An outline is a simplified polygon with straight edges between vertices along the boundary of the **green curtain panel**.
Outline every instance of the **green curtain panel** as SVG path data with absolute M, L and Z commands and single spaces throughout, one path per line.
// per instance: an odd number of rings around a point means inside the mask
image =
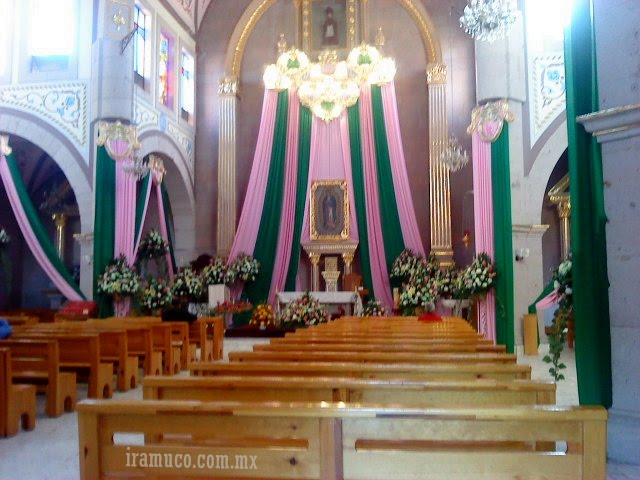
M 348 109 L 349 130 L 350 140 L 350 150 L 352 166 L 352 173 L 355 205 L 358 227 L 361 268 L 363 279 L 363 285 L 370 293 L 370 298 L 375 298 L 375 293 L 373 287 L 368 240 L 368 234 L 366 213 L 364 179 L 364 175 L 360 126 L 359 99 L 356 104 Z
M 169 245 L 169 249 L 170 257 L 172 264 L 173 271 L 177 273 L 177 267 L 175 258 L 174 243 L 174 236 L 172 224 L 172 218 L 173 220 L 171 204 L 166 186 L 164 179 L 161 185 L 161 193 L 163 202 L 163 206 L 167 232 Z
M 576 117 L 599 110 L 598 101 L 594 27 L 592 13 L 594 3 L 590 0 L 575 0 L 571 26 L 565 30 L 565 56 L 570 193 L 572 206 L 571 225 L 576 364 L 580 404 L 612 406 L 612 381 L 609 306 L 605 226 L 606 220 L 604 204 L 601 150 L 595 139 L 576 123 Z
M 289 267 L 286 280 L 285 287 L 287 291 L 296 291 L 296 279 L 300 261 L 301 249 L 300 239 L 301 239 L 309 171 L 310 157 L 312 115 L 308 107 L 300 106 L 299 131 L 298 160 L 298 171 L 296 193 L 295 222 Z
M 279 92 L 274 131 L 274 135 L 269 174 L 265 195 L 265 200 L 253 256 L 260 262 L 260 271 L 255 282 L 249 283 L 245 288 L 245 294 L 254 305 L 263 302 L 267 302 L 275 259 L 281 217 L 284 182 L 287 130 L 288 120 L 288 90 Z
M 96 167 L 94 230 L 94 257 L 93 261 L 94 285 L 93 289 L 94 299 L 98 305 L 98 312 L 100 317 L 105 317 L 113 315 L 113 304 L 110 298 L 99 294 L 97 290 L 97 281 L 99 276 L 113 259 L 115 236 L 115 200 L 116 196 L 115 187 L 115 163 L 108 154 L 104 146 L 99 146 L 97 150 Z
M 390 160 L 386 126 L 380 86 L 372 85 L 371 92 L 376 158 L 380 212 L 382 221 L 383 237 L 387 267 L 391 272 L 391 266 L 396 257 L 403 251 L 405 247 L 400 220 L 399 218 Z
M 29 196 L 16 162 L 15 157 L 11 154 L 5 157 L 16 190 L 28 221 L 44 253 L 47 257 L 50 263 L 75 292 L 83 298 L 85 298 L 78 285 L 71 275 L 69 271 L 60 258 L 53 243 L 51 241 L 34 205 Z
M 497 343 L 506 345 L 508 353 L 514 353 L 514 287 L 512 229 L 509 140 L 509 125 L 505 122 L 499 138 L 491 145 L 494 222 L 494 240 L 495 244 L 494 259 L 496 269 L 498 273 L 495 286 L 496 304 L 496 331 Z

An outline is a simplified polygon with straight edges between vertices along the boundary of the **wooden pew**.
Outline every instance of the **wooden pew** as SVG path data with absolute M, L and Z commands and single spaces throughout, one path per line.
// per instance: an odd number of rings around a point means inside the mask
M 63 369 L 79 372 L 88 372 L 88 398 L 110 398 L 113 390 L 113 364 L 102 360 L 98 333 L 68 332 L 42 331 L 25 331 L 23 332 L 14 332 L 11 339 L 51 339 L 56 340 L 59 346 L 60 364 Z
M 35 428 L 36 416 L 36 387 L 32 385 L 13 385 L 12 380 L 12 367 L 11 350 L 8 348 L 0 347 L 0 436 L 5 437 L 16 435 L 18 431 L 18 426 L 21 421 L 24 430 L 31 430 Z
M 46 412 L 48 416 L 59 416 L 65 411 L 69 412 L 75 409 L 77 396 L 76 391 L 76 374 L 71 372 L 61 372 L 58 344 L 57 340 L 10 339 L 8 340 L 0 340 L 0 347 L 7 347 L 11 349 L 13 382 L 20 384 L 31 384 L 37 387 L 43 387 L 46 394 Z
M 88 400 L 78 405 L 80 479 L 91 480 L 120 477 L 153 478 L 230 478 L 354 480 L 413 480 L 425 478 L 437 480 L 488 480 L 540 478 L 571 480 L 606 480 L 606 410 L 601 407 L 549 407 L 545 406 L 420 408 L 371 406 L 356 408 L 344 404 L 324 403 L 239 403 L 184 401 L 141 401 L 133 402 Z M 148 439 L 142 446 L 135 439 L 117 434 L 138 432 Z M 554 442 L 566 442 L 566 450 L 547 449 Z M 154 443 L 155 438 L 165 439 L 162 443 Z
M 271 338 L 270 344 L 285 344 L 290 345 L 316 343 L 314 344 L 351 343 L 364 343 L 372 345 L 385 344 L 416 345 L 462 344 L 491 345 L 495 343 L 488 339 L 472 337 L 428 338 L 401 338 L 374 336 L 367 337 L 365 336 L 334 336 L 325 335 L 321 336 L 287 336 L 280 338 Z
M 200 362 L 210 362 L 214 360 L 218 360 L 223 358 L 224 324 L 224 319 L 221 317 L 205 317 L 197 319 L 189 325 L 189 342 L 201 349 Z M 195 354 L 191 359 L 195 361 Z
M 447 343 L 405 344 L 397 342 L 393 342 L 389 344 L 381 343 L 371 344 L 367 342 L 351 343 L 329 343 L 325 342 L 321 343 L 310 342 L 310 343 L 281 344 L 277 343 L 253 345 L 253 351 L 268 352 L 286 352 L 290 351 L 307 352 L 383 352 L 410 353 L 429 353 L 446 352 L 450 353 L 473 352 L 498 353 L 505 353 L 507 348 L 503 345 L 465 343 Z
M 303 377 L 308 376 L 366 378 L 376 379 L 395 378 L 405 378 L 411 380 L 468 380 L 486 378 L 500 380 L 531 379 L 531 367 L 527 365 L 491 363 L 483 364 L 396 364 L 316 362 L 300 363 L 285 362 L 281 363 L 271 362 L 241 362 L 217 363 L 197 363 L 190 366 L 191 376 L 221 376 L 230 375 L 235 376 L 244 375 L 251 376 L 266 375 Z
M 312 352 L 297 351 L 277 352 L 268 352 L 255 351 L 251 352 L 228 352 L 229 360 L 233 362 L 343 362 L 378 363 L 444 363 L 448 362 L 457 363 L 493 363 L 516 364 L 516 356 L 512 354 L 474 353 L 416 353 L 366 352 L 324 352 L 320 351 Z
M 33 325 L 38 324 L 39 318 L 35 316 L 11 315 L 0 315 L 0 318 L 5 318 L 9 323 L 13 327 L 27 325 Z
M 518 380 L 503 382 L 492 380 L 452 381 L 411 381 L 404 379 L 363 379 L 331 377 L 226 376 L 212 377 L 152 377 L 145 378 L 143 385 L 143 398 L 153 400 L 251 401 L 267 402 L 316 401 L 413 406 L 452 406 L 456 405 L 479 406 L 510 405 L 555 405 L 556 384 L 552 382 L 535 382 L 528 380 Z

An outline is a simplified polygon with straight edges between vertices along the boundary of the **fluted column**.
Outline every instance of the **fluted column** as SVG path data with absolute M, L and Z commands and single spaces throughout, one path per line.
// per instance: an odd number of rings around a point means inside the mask
M 449 170 L 441 159 L 442 154 L 447 145 L 448 139 L 448 131 L 446 105 L 447 68 L 445 64 L 428 64 L 426 73 L 427 77 L 429 104 L 429 162 L 431 251 L 436 255 L 442 267 L 452 264 L 453 255 L 451 235 L 451 215 Z
M 217 255 L 228 255 L 231 249 L 236 230 L 236 203 L 237 199 L 236 182 L 236 117 L 238 80 L 234 77 L 225 77 L 219 83 L 220 118 L 219 125 L 218 180 L 217 225 Z
M 559 202 L 556 206 L 560 220 L 560 238 L 562 258 L 564 260 L 568 259 L 571 251 L 571 229 L 570 225 L 571 213 L 571 203 L 569 198 L 567 198 L 563 201 Z
M 59 258 L 64 262 L 65 231 L 67 219 L 66 215 L 63 213 L 53 213 L 52 218 L 56 227 L 55 245 Z

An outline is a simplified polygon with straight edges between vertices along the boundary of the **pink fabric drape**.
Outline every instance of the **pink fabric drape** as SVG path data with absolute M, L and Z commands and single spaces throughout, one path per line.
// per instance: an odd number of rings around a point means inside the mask
M 472 137 L 474 208 L 475 244 L 476 253 L 486 252 L 492 259 L 494 256 L 494 227 L 491 164 L 491 144 L 482 140 L 479 132 L 475 131 Z M 495 316 L 496 316 L 494 291 L 492 289 L 483 300 L 478 303 L 478 326 L 479 332 L 495 342 L 496 336 Z
M 300 109 L 296 89 L 292 87 L 289 91 L 289 104 L 286 153 L 286 168 L 284 184 L 283 202 L 277 248 L 269 295 L 269 303 L 276 304 L 276 294 L 284 288 L 289 267 L 295 220 L 298 162 L 299 128 L 299 113 Z
M 359 240 L 359 235 L 356 210 L 355 206 L 351 158 L 350 140 L 348 118 L 346 111 L 345 110 L 339 118 L 343 165 L 344 171 L 344 177 L 347 184 L 348 195 L 350 210 L 350 238 L 354 240 Z
M 167 229 L 167 225 L 163 200 L 161 187 L 161 183 L 156 183 L 155 188 L 159 215 L 160 233 L 164 241 L 168 244 L 170 243 Z M 173 264 L 171 260 L 171 256 L 170 252 L 167 252 L 165 258 L 167 266 L 167 269 L 170 279 L 173 279 L 175 273 L 173 269 Z
M 131 266 L 134 262 L 135 221 L 136 191 L 136 178 L 124 170 L 126 161 L 116 161 L 116 208 L 114 256 L 124 255 Z
M 558 294 L 557 290 L 553 290 L 553 291 L 536 303 L 536 310 L 544 310 L 549 308 L 552 306 L 557 305 L 560 301 L 560 297 Z
M 367 225 L 372 281 L 376 297 L 388 308 L 393 308 L 393 301 L 386 262 L 380 214 L 378 188 L 373 121 L 370 86 L 361 84 L 360 109 L 360 123 L 363 160 Z
M 253 254 L 260 224 L 271 158 L 278 94 L 276 90 L 265 90 L 261 120 L 254 159 L 242 212 L 228 261 L 231 262 L 241 253 Z
M 42 248 L 28 220 L 16 189 L 4 155 L 0 153 L 0 174 L 10 203 L 18 224 L 24 237 L 26 242 L 38 263 L 55 286 L 67 299 L 74 301 L 79 301 L 84 300 L 65 280 L 51 263 Z
M 144 192 L 142 192 L 145 198 L 143 212 L 140 225 L 140 230 L 135 241 L 134 249 L 133 254 L 133 258 L 136 259 L 138 251 L 142 237 L 143 229 L 148 209 L 152 184 L 152 180 L 147 183 L 147 190 Z
M 403 238 L 406 247 L 425 257 L 425 250 L 420 236 L 407 173 L 398 114 L 394 83 L 392 82 L 381 86 L 382 98 L 392 174 L 396 200 Z

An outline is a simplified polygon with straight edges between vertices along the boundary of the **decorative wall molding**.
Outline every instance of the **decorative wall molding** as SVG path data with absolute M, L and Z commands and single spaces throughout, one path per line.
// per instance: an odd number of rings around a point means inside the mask
M 194 143 L 195 137 L 194 132 L 181 128 L 173 122 L 168 122 L 166 133 L 180 146 L 187 160 L 187 167 L 191 178 L 194 179 Z
M 59 129 L 75 144 L 83 149 L 88 145 L 88 87 L 86 83 L 75 81 L 73 82 L 66 82 L 27 84 L 0 87 L 0 104 L 4 104 L 29 113 L 34 113 L 43 118 Z
M 188 25 L 192 32 L 195 32 L 195 27 L 196 23 L 195 18 L 195 0 L 168 0 L 168 3 L 179 18 L 181 19 Z
M 578 122 L 583 124 L 586 130 L 594 135 L 599 143 L 604 143 L 636 136 L 640 136 L 640 104 L 633 104 L 609 109 L 581 116 L 577 118 Z
M 139 133 L 151 128 L 158 128 L 160 116 L 159 112 L 150 105 L 138 98 L 134 105 L 134 123 L 137 125 Z
M 211 0 L 199 0 L 198 2 L 197 15 L 197 28 L 199 29 L 207 9 L 209 6 L 211 2 Z
M 530 75 L 530 88 L 532 115 L 531 142 L 535 143 L 543 133 L 566 107 L 566 92 L 564 62 L 564 53 L 554 53 L 552 54 L 541 54 L 534 56 L 531 62 Z

